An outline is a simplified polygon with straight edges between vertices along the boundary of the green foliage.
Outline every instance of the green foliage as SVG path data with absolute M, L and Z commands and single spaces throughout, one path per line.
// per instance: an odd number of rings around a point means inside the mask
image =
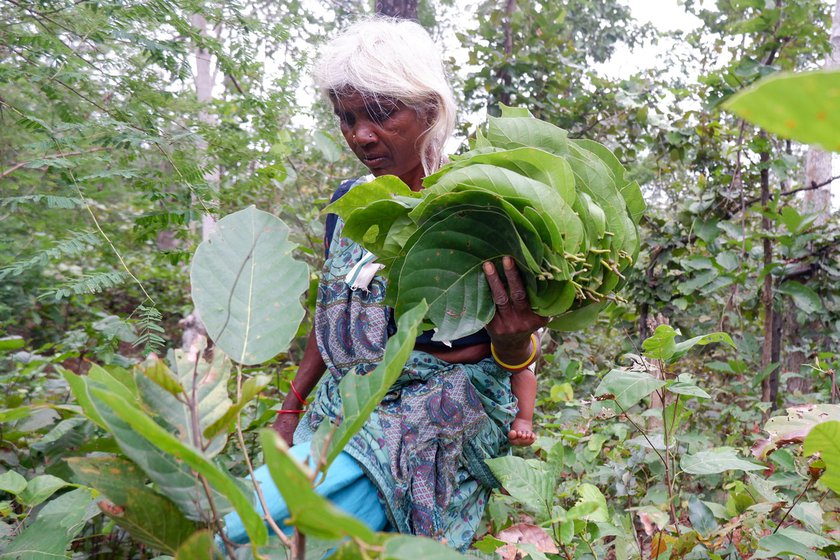
M 835 420 L 818 424 L 812 428 L 805 439 L 803 450 L 805 454 L 811 454 L 819 452 L 825 465 L 825 472 L 820 480 L 823 484 L 832 489 L 835 493 L 840 494 L 840 442 L 840 421 Z

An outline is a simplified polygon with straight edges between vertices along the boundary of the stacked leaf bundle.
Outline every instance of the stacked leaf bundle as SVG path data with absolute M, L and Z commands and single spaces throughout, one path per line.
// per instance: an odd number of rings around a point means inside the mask
M 435 340 L 452 340 L 478 331 L 492 319 L 495 308 L 482 268 L 482 262 L 510 255 L 515 259 L 526 285 L 532 308 L 541 315 L 554 318 L 548 326 L 560 330 L 577 330 L 591 323 L 625 280 L 623 271 L 633 263 L 639 251 L 638 223 L 645 207 L 638 183 L 626 181 L 621 163 L 606 147 L 593 141 L 568 139 L 566 131 L 532 117 L 527 110 L 504 108 L 501 118 L 490 118 L 486 135 L 479 135 L 472 149 L 424 180 L 424 190 L 415 193 L 396 177 L 384 176 L 355 188 L 327 208 L 345 220 L 343 235 L 360 243 L 384 265 L 389 285 L 387 296 L 398 316 L 424 299 L 429 303 L 428 319 L 437 329 Z

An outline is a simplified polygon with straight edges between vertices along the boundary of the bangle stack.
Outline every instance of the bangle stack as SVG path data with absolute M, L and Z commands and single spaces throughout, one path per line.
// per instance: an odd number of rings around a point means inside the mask
M 491 342 L 490 347 L 492 356 L 497 364 L 504 369 L 513 372 L 518 372 L 527 368 L 536 361 L 539 345 L 539 341 L 535 333 L 532 333 L 530 341 L 531 349 L 530 355 L 524 363 L 516 365 L 511 365 L 504 362 L 500 359 L 492 342 Z
M 294 394 L 298 399 L 302 406 L 302 408 L 293 410 L 289 409 L 284 409 L 276 410 L 277 414 L 300 414 L 305 412 L 308 401 L 302 397 L 295 387 L 293 383 L 290 383 L 291 389 Z

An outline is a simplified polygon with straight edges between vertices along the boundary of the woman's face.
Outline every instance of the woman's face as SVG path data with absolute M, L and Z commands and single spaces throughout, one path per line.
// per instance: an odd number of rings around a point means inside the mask
M 339 117 L 341 131 L 346 141 L 355 154 L 368 168 L 374 176 L 395 175 L 416 191 L 421 190 L 424 171 L 418 151 L 420 138 L 427 127 L 425 120 L 419 116 L 416 111 L 400 102 L 381 96 L 377 97 L 367 96 L 355 91 L 331 96 L 335 114 Z

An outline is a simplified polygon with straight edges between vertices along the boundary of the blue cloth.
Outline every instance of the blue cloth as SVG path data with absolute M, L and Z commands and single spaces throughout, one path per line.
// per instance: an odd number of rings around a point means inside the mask
M 324 481 L 315 488 L 316 493 L 326 497 L 340 509 L 360 519 L 375 531 L 382 531 L 387 525 L 386 514 L 378 497 L 376 487 L 364 474 L 358 463 L 347 453 L 342 452 L 331 466 Z M 294 528 L 284 523 L 289 516 L 288 508 L 284 499 L 271 478 L 267 466 L 263 465 L 255 470 L 254 474 L 261 488 L 271 516 L 285 532 L 291 533 Z M 248 542 L 248 536 L 239 516 L 235 511 L 224 517 L 227 536 L 232 541 L 239 544 Z M 309 460 L 310 443 L 294 445 L 290 451 L 295 458 L 302 463 Z M 254 499 L 261 516 L 264 512 L 254 492 Z

